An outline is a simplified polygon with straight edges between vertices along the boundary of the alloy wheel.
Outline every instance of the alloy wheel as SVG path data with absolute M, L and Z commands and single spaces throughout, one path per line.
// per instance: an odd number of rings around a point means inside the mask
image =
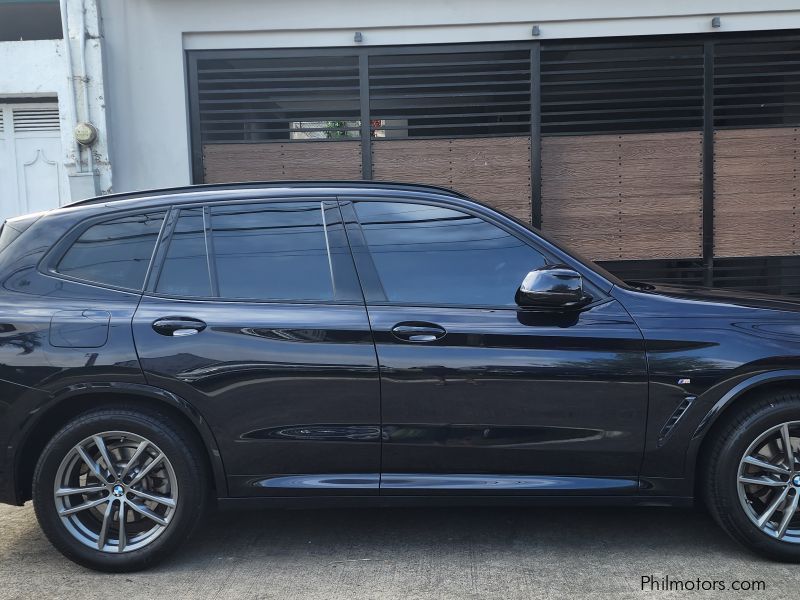
M 797 512 L 800 501 L 800 466 L 797 459 L 797 449 L 800 445 L 800 421 L 791 421 L 772 427 L 759 436 L 748 448 L 739 463 L 737 487 L 740 501 L 749 519 L 765 534 L 782 541 L 800 544 L 800 517 Z
M 169 459 L 153 442 L 139 435 L 121 431 L 107 431 L 88 437 L 73 447 L 62 460 L 57 472 L 54 485 L 54 499 L 58 515 L 72 537 L 85 545 L 104 552 L 119 553 L 140 549 L 152 543 L 161 535 L 175 515 L 178 497 L 177 479 Z

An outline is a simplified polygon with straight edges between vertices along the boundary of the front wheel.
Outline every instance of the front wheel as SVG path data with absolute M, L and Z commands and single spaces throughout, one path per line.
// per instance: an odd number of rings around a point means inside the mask
M 800 465 L 798 453 L 800 446 L 800 394 L 789 392 L 765 397 L 740 410 L 727 420 L 711 444 L 705 476 L 705 491 L 708 507 L 717 521 L 733 538 L 752 550 L 775 560 L 800 563 Z
M 44 532 L 53 545 L 74 562 L 97 570 L 122 572 L 145 568 L 175 549 L 191 532 L 203 514 L 207 492 L 207 476 L 200 458 L 202 450 L 189 431 L 165 415 L 133 408 L 118 409 L 108 408 L 83 414 L 69 423 L 53 437 L 42 453 L 34 473 L 33 498 L 36 515 Z

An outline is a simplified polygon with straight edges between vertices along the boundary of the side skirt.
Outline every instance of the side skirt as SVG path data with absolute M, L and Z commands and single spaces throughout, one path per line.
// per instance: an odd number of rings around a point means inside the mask
M 364 507 L 414 507 L 429 506 L 433 507 L 462 506 L 520 506 L 545 506 L 556 507 L 560 506 L 611 507 L 617 506 L 626 507 L 634 506 L 679 507 L 687 508 L 694 506 L 694 497 L 624 496 L 530 496 L 526 497 L 512 496 L 428 496 L 417 495 L 413 496 L 377 496 L 271 497 L 217 498 L 218 507 L 223 510 L 264 509 L 302 509 Z

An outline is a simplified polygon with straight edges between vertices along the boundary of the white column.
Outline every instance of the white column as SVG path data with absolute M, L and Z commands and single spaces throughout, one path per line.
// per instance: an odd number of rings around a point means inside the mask
M 64 43 L 69 45 L 69 51 L 63 55 L 70 58 L 72 77 L 67 86 L 72 97 L 59 102 L 62 112 L 66 117 L 62 131 L 62 143 L 65 149 L 70 185 L 70 196 L 73 201 L 112 192 L 112 171 L 108 151 L 104 85 L 103 78 L 103 48 L 98 3 L 94 0 L 62 0 L 62 6 L 66 6 L 66 22 L 68 31 L 64 34 Z M 98 131 L 97 139 L 91 146 L 78 149 L 75 142 L 74 129 L 78 122 L 90 122 Z M 69 106 L 74 101 L 74 112 Z

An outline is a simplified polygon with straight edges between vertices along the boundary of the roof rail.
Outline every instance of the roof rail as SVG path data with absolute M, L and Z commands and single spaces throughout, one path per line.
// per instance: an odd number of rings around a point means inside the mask
M 344 180 L 295 181 L 234 182 L 228 183 L 199 184 L 110 194 L 81 200 L 64 205 L 62 207 L 72 207 L 124 200 L 150 197 L 183 192 L 187 193 L 205 191 L 286 187 L 297 188 L 332 187 L 401 190 L 433 191 L 465 199 L 470 199 L 465 194 L 443 186 L 397 182 L 362 180 L 352 181 Z

